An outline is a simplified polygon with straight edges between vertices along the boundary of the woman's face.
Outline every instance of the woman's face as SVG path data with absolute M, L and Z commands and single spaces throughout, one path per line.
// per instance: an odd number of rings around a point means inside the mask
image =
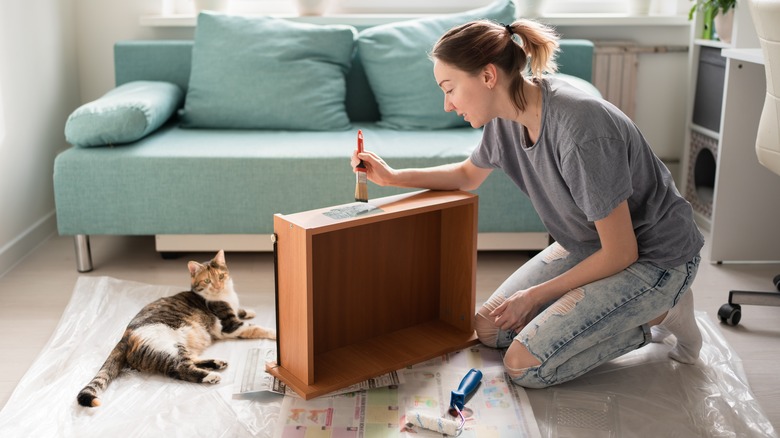
M 434 66 L 434 76 L 439 86 L 444 93 L 444 110 L 448 112 L 454 111 L 461 116 L 475 128 L 480 128 L 495 117 L 490 110 L 490 83 L 483 74 L 472 75 L 436 59 Z

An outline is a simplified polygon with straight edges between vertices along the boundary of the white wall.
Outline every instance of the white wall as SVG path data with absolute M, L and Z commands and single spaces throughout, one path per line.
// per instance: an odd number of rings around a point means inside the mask
M 192 39 L 194 35 L 194 28 L 162 28 L 144 27 L 139 25 L 139 17 L 146 15 L 158 15 L 161 10 L 161 0 L 74 0 L 76 4 L 75 12 L 78 19 L 77 43 L 79 54 L 79 80 L 81 102 L 87 102 L 99 97 L 114 86 L 113 48 L 115 41 L 133 39 Z
M 64 123 L 69 113 L 78 102 L 78 89 L 73 0 L 3 0 L 0 4 L 0 276 L 55 231 L 55 220 L 52 181 L 53 160 L 57 153 L 66 147 L 63 132 Z

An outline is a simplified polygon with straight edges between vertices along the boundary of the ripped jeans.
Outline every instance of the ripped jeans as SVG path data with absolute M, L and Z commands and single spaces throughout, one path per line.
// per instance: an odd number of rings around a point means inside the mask
M 507 348 L 514 341 L 520 342 L 541 364 L 537 366 L 518 370 L 506 368 L 514 383 L 524 387 L 541 388 L 566 382 L 584 374 L 599 365 L 645 345 L 651 341 L 650 327 L 646 324 L 672 308 L 689 288 L 695 277 L 700 259 L 698 255 L 688 262 L 672 269 L 665 269 L 648 262 L 637 262 L 617 274 L 594 282 L 568 292 L 545 308 L 519 332 L 502 330 L 493 323 L 494 319 L 489 313 L 516 292 L 549 280 L 570 269 L 582 260 L 570 254 L 558 243 L 553 243 L 514 272 L 493 294 L 478 311 L 475 317 L 475 325 L 479 339 L 485 345 L 496 348 Z

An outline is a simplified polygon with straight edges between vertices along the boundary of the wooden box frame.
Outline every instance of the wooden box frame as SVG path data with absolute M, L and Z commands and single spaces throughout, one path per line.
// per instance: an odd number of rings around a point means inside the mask
M 458 191 L 422 191 L 372 200 L 367 207 L 378 207 L 373 211 L 344 219 L 334 219 L 324 214 L 337 209 L 329 208 L 288 215 L 275 214 L 277 291 L 276 304 L 278 332 L 276 363 L 267 363 L 267 370 L 307 400 L 477 343 L 473 322 L 475 308 L 478 198 L 474 194 Z

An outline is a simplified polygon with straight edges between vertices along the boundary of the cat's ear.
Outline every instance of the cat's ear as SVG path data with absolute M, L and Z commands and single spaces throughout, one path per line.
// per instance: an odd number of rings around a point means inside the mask
M 202 268 L 202 266 L 200 263 L 193 261 L 189 261 L 187 266 L 191 275 L 192 276 L 196 275 Z
M 227 263 L 225 263 L 225 259 L 224 250 L 220 249 L 214 259 L 219 265 L 223 266 Z

